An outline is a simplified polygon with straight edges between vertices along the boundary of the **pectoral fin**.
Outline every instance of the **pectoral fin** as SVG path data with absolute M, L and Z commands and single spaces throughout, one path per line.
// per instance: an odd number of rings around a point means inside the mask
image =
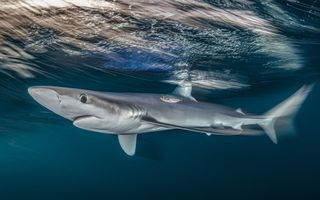
M 118 135 L 119 144 L 123 150 L 127 155 L 132 156 L 135 154 L 136 146 L 137 134 L 131 134 L 129 135 Z

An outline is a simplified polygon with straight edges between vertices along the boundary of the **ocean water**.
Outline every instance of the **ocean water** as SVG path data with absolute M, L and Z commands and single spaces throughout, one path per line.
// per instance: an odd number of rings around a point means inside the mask
M 320 1 L 306 1 L 284 0 L 272 1 L 222 0 L 212 1 L 178 0 L 146 1 L 58 0 L 1 0 L 0 8 L 0 199 L 225 199 L 320 199 L 320 148 L 319 117 L 320 85 L 318 81 L 320 73 Z M 142 134 L 138 136 L 136 156 L 132 157 L 125 155 L 121 149 L 115 136 L 80 130 L 64 119 L 47 110 L 32 99 L 27 92 L 28 87 L 38 85 L 62 86 L 110 92 L 171 93 L 183 79 L 193 83 L 193 96 L 200 101 L 216 103 L 259 114 L 263 113 L 288 97 L 304 84 L 316 83 L 295 119 L 296 133 L 275 145 L 265 136 L 254 137 L 236 136 L 207 136 L 203 134 L 178 130 Z

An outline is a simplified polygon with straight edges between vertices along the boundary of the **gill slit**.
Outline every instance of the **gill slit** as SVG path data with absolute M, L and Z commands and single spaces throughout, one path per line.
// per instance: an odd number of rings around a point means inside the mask
M 146 113 L 146 109 L 142 106 L 136 105 L 132 105 L 131 107 L 130 105 L 130 110 L 131 118 L 135 119 L 140 118 L 143 116 L 145 116 L 147 112 Z

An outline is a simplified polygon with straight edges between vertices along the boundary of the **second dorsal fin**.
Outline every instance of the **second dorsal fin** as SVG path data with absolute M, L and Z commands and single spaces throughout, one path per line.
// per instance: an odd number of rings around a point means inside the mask
M 239 114 L 245 115 L 245 113 L 241 110 L 243 109 L 239 108 L 235 110 L 237 111 L 235 112 L 241 113 Z

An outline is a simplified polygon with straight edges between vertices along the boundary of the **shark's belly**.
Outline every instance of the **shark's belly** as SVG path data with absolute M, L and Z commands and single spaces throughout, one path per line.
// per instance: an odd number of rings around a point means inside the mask
M 170 128 L 158 126 L 150 124 L 145 123 L 141 123 L 141 125 L 139 127 L 131 129 L 131 130 L 127 132 L 130 133 L 137 133 L 137 134 L 149 132 L 154 132 L 158 131 L 169 130 Z
M 202 110 L 190 109 L 191 110 L 185 109 L 171 109 L 163 110 L 165 109 L 161 109 L 159 110 L 153 110 L 149 112 L 148 111 L 148 115 L 160 122 L 162 122 L 166 124 L 173 124 L 179 126 L 210 126 L 212 123 L 214 114 L 212 114 L 205 112 L 200 111 Z
M 164 107 L 160 107 L 157 109 L 152 109 L 148 110 L 148 115 L 157 121 L 166 124 L 172 124 L 177 126 L 188 127 L 214 127 L 227 126 L 231 126 L 235 123 L 241 122 L 246 117 L 244 114 L 240 114 L 235 111 L 228 109 L 224 109 L 223 107 L 207 106 L 208 105 L 200 106 L 195 105 L 191 104 L 185 105 L 175 105 Z

